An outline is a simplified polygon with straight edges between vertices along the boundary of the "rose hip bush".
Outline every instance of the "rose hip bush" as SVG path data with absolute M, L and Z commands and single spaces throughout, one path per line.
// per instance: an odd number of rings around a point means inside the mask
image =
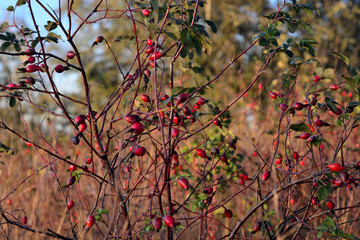
M 6 156 L 2 168 L 9 168 L 6 177 L 21 176 L 12 182 L 2 180 L 6 185 L 1 192 L 1 208 L 2 237 L 13 238 L 20 231 L 22 236 L 63 239 L 178 239 L 202 238 L 219 239 L 225 238 L 296 239 L 341 238 L 358 239 L 359 215 L 358 181 L 360 165 L 355 157 L 358 120 L 358 102 L 352 99 L 358 96 L 360 70 L 352 65 L 348 57 L 337 51 L 330 55 L 347 66 L 342 70 L 326 67 L 316 58 L 315 41 L 300 34 L 298 30 L 311 31 L 311 25 L 301 19 L 304 14 L 311 16 L 318 13 L 311 3 L 299 4 L 295 1 L 281 3 L 275 12 L 265 13 L 258 33 L 244 50 L 236 53 L 230 61 L 224 60 L 222 70 L 204 81 L 197 81 L 200 69 L 191 63 L 197 58 L 207 58 L 211 50 L 211 35 L 217 32 L 216 25 L 202 16 L 203 1 L 176 1 L 124 2 L 123 8 L 108 8 L 107 1 L 98 1 L 87 16 L 80 16 L 70 1 L 60 1 L 57 11 L 39 0 L 20 0 L 6 9 L 14 15 L 12 23 L 3 22 L 0 27 L 0 54 L 17 65 L 16 79 L 10 78 L 1 84 L 1 100 L 14 118 L 2 118 L 0 125 L 2 137 L 2 154 Z M 221 90 L 212 87 L 234 64 L 253 50 L 260 51 L 262 64 L 242 92 L 225 105 L 212 100 L 211 93 L 224 94 Z M 270 72 L 269 65 L 284 56 L 289 62 L 283 70 L 280 84 L 270 90 L 266 97 L 270 109 L 263 120 L 254 118 L 253 107 L 237 119 L 231 116 L 238 110 L 236 106 L 256 87 L 261 90 L 260 78 Z M 97 86 L 90 80 L 91 74 L 84 65 L 88 52 L 78 50 L 84 46 L 90 51 L 101 49 L 111 56 L 117 71 L 117 82 L 110 88 L 111 94 L 99 96 L 93 90 Z M 101 35 L 93 36 L 90 44 L 81 41 L 86 25 L 109 21 L 111 19 L 126 21 L 133 34 L 109 39 Z M 71 73 L 79 74 L 81 83 L 78 94 L 64 94 L 60 89 Z M 132 53 L 129 64 L 122 64 L 115 46 L 124 40 Z M 16 20 L 18 8 L 26 8 L 33 22 L 28 26 L 19 25 Z M 47 20 L 46 31 L 40 30 L 34 4 L 45 10 Z M 234 124 L 250 120 L 256 126 L 253 133 L 245 133 Z M 63 38 L 71 50 L 63 52 L 55 49 Z M 340 88 L 351 89 L 340 97 L 336 92 Z M 191 71 L 181 72 L 185 61 Z M 248 136 L 259 132 L 258 141 Z M 61 82 L 54 80 L 58 75 L 63 76 Z M 54 32 L 60 31 L 63 37 Z

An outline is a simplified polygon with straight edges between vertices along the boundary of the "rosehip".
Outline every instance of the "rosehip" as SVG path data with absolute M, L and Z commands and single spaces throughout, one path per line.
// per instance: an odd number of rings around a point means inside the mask
M 28 58 L 27 62 L 30 63 L 34 63 L 36 59 L 34 58 L 36 57 L 32 57 L 32 56 Z
M 91 216 L 88 216 L 86 223 L 87 228 L 90 228 L 94 225 L 95 221 L 95 217 L 93 215 L 89 215 Z
M 74 165 L 70 165 L 68 169 L 70 171 L 74 171 L 78 168 Z
M 294 160 L 298 160 L 299 159 L 299 155 L 298 152 L 294 152 L 293 155 Z
M 144 127 L 142 123 L 140 122 L 136 122 L 131 125 L 131 129 L 133 130 L 136 135 L 137 133 L 137 135 L 142 133 L 144 131 Z
M 205 151 L 205 150 L 198 148 L 200 149 L 196 149 L 196 152 L 198 156 L 202 158 L 206 158 L 207 156 L 206 152 Z
M 68 51 L 67 54 L 67 58 L 69 59 L 73 59 L 75 55 L 76 54 L 72 51 Z
M 178 179 L 177 182 L 179 183 L 180 187 L 184 189 L 184 190 L 188 190 L 189 188 L 189 183 L 187 179 L 182 177 Z
M 80 133 L 84 132 L 86 130 L 87 126 L 86 122 L 82 122 L 84 123 L 79 124 L 78 129 Z
M 203 193 L 208 194 L 206 195 L 211 195 L 209 194 L 213 193 L 213 189 L 210 185 L 209 187 L 205 187 L 203 191 Z
M 336 91 L 339 87 L 336 85 L 330 85 L 330 87 L 328 87 L 332 90 Z
M 225 217 L 228 218 L 232 218 L 233 214 L 231 210 L 229 209 L 225 209 L 224 214 Z
M 221 128 L 222 128 L 222 124 L 220 120 L 219 119 L 215 119 L 213 123 L 217 126 Z
M 126 115 L 124 119 L 128 122 L 132 124 L 136 122 L 139 122 L 141 120 L 139 116 L 137 115 Z
M 321 78 L 317 75 L 313 77 L 313 81 L 315 82 L 318 82 Z
M 313 197 L 311 201 L 312 204 L 316 206 L 318 206 L 319 202 L 319 200 L 315 197 Z
M 337 172 L 339 172 L 345 170 L 345 167 L 340 164 L 336 163 L 333 163 L 326 166 L 332 171 Z
M 206 102 L 206 100 L 204 98 L 200 97 L 199 96 L 197 103 L 200 105 L 204 105 Z
M 157 54 L 153 53 L 150 57 L 150 60 L 154 60 L 158 59 L 162 57 L 162 53 L 158 52 L 155 53 Z
M 31 73 L 41 70 L 41 67 L 40 67 L 36 65 L 28 65 L 26 68 L 26 72 Z
M 147 95 L 142 95 L 140 96 L 143 101 L 146 102 L 150 102 L 150 97 Z
M 54 69 L 57 73 L 62 73 L 65 69 L 65 67 L 61 65 L 56 65 Z
M 76 177 L 74 176 L 72 176 L 68 179 L 66 187 L 67 185 L 68 187 L 74 184 L 76 180 Z
M 216 147 L 212 149 L 211 154 L 216 155 L 218 155 L 220 152 L 219 148 Z M 359 163 L 360 163 L 360 162 L 359 161 Z
M 270 91 L 270 97 L 274 99 L 277 99 L 278 95 L 278 94 L 272 91 Z
M 310 137 L 310 133 L 304 133 L 300 135 L 300 138 L 305 140 L 309 138 Z
M 155 217 L 157 218 L 154 218 L 153 222 L 153 226 L 154 228 L 157 232 L 161 229 L 162 225 L 162 219 L 159 217 Z
M 177 137 L 179 134 L 179 130 L 177 129 L 173 129 L 172 134 L 173 137 Z
M 189 94 L 185 92 L 180 93 L 176 98 L 177 102 L 177 104 L 179 104 L 184 102 L 188 99 L 189 95 Z
M 280 103 L 282 104 L 279 104 L 279 106 L 282 111 L 286 111 L 288 109 L 288 105 L 284 103 Z
M 145 10 L 142 10 L 143 15 L 146 17 L 147 17 L 152 13 L 147 9 L 143 9 Z
M 82 115 L 78 115 L 75 119 L 75 123 L 77 124 L 81 124 L 85 122 L 86 118 L 86 116 L 81 114 Z
M 294 104 L 293 108 L 298 111 L 302 110 L 304 108 L 304 104 L 303 104 L 299 102 L 298 102 Z
M 262 174 L 262 179 L 263 181 L 267 181 L 270 177 L 271 176 L 271 172 L 269 171 L 265 171 L 263 175 Z
M 72 200 L 68 202 L 67 205 L 68 210 L 71 210 L 72 209 L 74 205 L 74 201 Z
M 171 228 L 175 226 L 175 221 L 174 217 L 170 215 L 165 215 L 163 219 L 165 224 L 167 225 L 165 226 L 171 227 Z
M 147 45 L 151 46 L 153 43 L 151 39 L 149 39 L 151 38 L 147 39 Z
M 329 200 L 327 205 L 330 210 L 334 209 L 335 205 L 331 200 Z
M 261 228 L 262 222 L 256 222 L 253 227 L 253 232 L 258 232 Z
M 197 103 L 194 103 L 193 108 L 196 109 L 200 109 L 201 105 Z
M 21 222 L 24 226 L 27 222 L 27 216 L 24 216 L 21 221 Z
M 191 111 L 189 107 L 188 106 L 184 106 L 186 107 L 183 107 L 182 112 L 183 110 L 184 115 L 189 116 L 191 115 Z
M 137 148 L 133 148 L 132 151 L 134 154 L 134 155 L 139 156 L 143 156 L 145 155 L 147 150 L 145 149 L 147 148 L 141 147 L 135 147 Z

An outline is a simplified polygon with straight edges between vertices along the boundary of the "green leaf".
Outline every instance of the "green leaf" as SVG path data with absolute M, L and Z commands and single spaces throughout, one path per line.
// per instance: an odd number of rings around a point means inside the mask
M 321 224 L 323 226 L 330 228 L 330 227 L 334 227 L 335 225 L 334 221 L 333 220 L 333 219 L 328 216 L 326 216 L 326 217 Z
M 16 98 L 12 96 L 11 96 L 9 101 L 9 105 L 12 109 L 16 104 Z
M 301 65 L 303 63 L 304 59 L 300 57 L 296 57 L 294 58 L 290 61 L 290 65 Z
M 9 23 L 7 22 L 3 22 L 0 26 L 0 32 L 5 32 L 3 31 L 9 27 Z
M 15 50 L 18 52 L 22 51 L 21 50 L 21 47 L 19 43 L 20 42 L 15 42 L 14 45 Z
M 16 4 L 16 6 L 20 6 L 26 4 L 26 0 L 18 0 Z
M 293 53 L 293 52 L 289 50 L 285 50 L 285 54 L 286 53 L 288 57 L 292 58 L 294 54 Z
M 310 128 L 307 124 L 303 123 L 299 123 L 301 124 L 291 124 L 290 127 L 291 130 L 298 131 L 310 132 Z
M 107 215 L 109 214 L 109 210 L 100 208 L 101 209 L 97 209 L 96 211 L 98 215 L 104 214 Z
M 190 209 L 192 212 L 195 212 L 197 207 L 197 205 L 195 204 L 193 204 Z
M 158 0 L 150 0 L 150 5 L 156 10 L 158 10 Z
M 322 201 L 326 199 L 327 199 L 328 195 L 328 190 L 324 187 L 320 187 L 318 190 L 318 197 L 320 201 Z
M 214 22 L 213 22 L 209 20 L 205 20 L 205 24 L 206 22 L 210 27 L 213 33 L 216 33 L 217 32 L 217 28 Z
M 47 25 L 44 25 L 44 26 L 47 31 L 51 31 L 57 28 L 57 24 L 56 23 L 51 21 L 47 21 Z
M 5 42 L 1 45 L 0 50 L 1 51 L 5 51 L 10 45 L 11 47 L 11 42 Z
M 264 38 L 260 38 L 259 43 L 260 46 L 268 46 L 270 44 L 269 40 L 263 37 Z
M 189 29 L 185 28 L 181 31 L 180 36 L 180 40 L 182 45 L 187 46 L 187 36 L 186 38 L 188 31 L 188 30 Z
M 9 11 L 14 11 L 15 8 L 14 7 L 10 5 L 6 10 Z
M 334 99 L 326 97 L 325 100 L 326 106 L 334 113 L 338 112 L 337 111 L 337 107 L 336 107 Z
M 334 51 L 330 53 L 336 54 L 335 55 L 346 63 L 347 66 L 348 64 L 349 66 L 350 62 L 349 58 L 342 54 Z
M 349 102 L 348 107 L 353 107 L 351 108 L 357 107 L 360 103 L 358 102 Z
M 295 33 L 298 27 L 298 22 L 290 21 L 285 22 L 287 23 L 288 31 L 289 29 L 290 33 Z
M 9 40 L 7 36 L 2 34 L 0 34 L 0 40 L 3 40 L 8 41 Z

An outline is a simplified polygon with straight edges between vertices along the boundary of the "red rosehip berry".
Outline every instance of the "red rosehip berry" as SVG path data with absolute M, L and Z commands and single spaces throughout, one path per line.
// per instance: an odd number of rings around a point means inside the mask
M 161 229 L 162 225 L 162 219 L 160 217 L 156 217 L 155 219 L 154 217 L 153 224 L 152 222 L 154 228 L 157 232 Z
M 253 232 L 258 232 L 261 228 L 262 222 L 256 222 L 253 227 Z
M 41 67 L 40 67 L 36 65 L 28 65 L 26 68 L 26 72 L 31 73 L 41 70 Z
M 136 135 L 137 133 L 137 135 L 142 133 L 144 131 L 144 127 L 142 123 L 140 122 L 136 122 L 132 124 L 131 127 L 131 128 Z
M 185 189 L 183 190 L 188 190 L 189 188 L 189 183 L 187 179 L 182 177 L 177 180 L 177 181 L 181 188 Z
M 71 210 L 72 209 L 74 205 L 74 201 L 72 200 L 68 202 L 67 201 L 67 206 L 68 210 Z
M 283 111 L 286 111 L 288 109 L 288 105 L 284 103 L 280 103 L 282 104 L 279 104 L 279 108 Z
M 78 128 L 79 132 L 80 133 L 84 132 L 86 130 L 87 126 L 86 122 L 82 122 L 84 123 L 79 124 Z
M 88 216 L 86 223 L 87 228 L 90 228 L 94 225 L 95 221 L 95 217 L 93 215 L 89 215 L 91 216 Z
M 126 115 L 128 116 L 124 116 L 126 117 L 124 118 L 127 122 L 132 124 L 136 122 L 138 122 L 142 119 L 137 115 Z
M 21 222 L 24 226 L 27 222 L 27 216 L 24 216 L 21 221 Z
M 310 137 L 310 133 L 304 133 L 300 135 L 300 138 L 304 140 L 308 139 Z
M 327 205 L 330 210 L 334 209 L 335 205 L 333 201 L 329 200 L 327 204 Z
M 65 67 L 61 65 L 56 65 L 54 69 L 57 73 L 62 73 L 65 69 Z
M 337 172 L 339 172 L 345 170 L 345 167 L 338 163 L 333 163 L 326 166 L 332 171 Z
M 271 172 L 269 171 L 265 171 L 263 175 L 262 174 L 262 179 L 263 181 L 267 181 L 270 177 L 271 176 Z
M 176 98 L 177 102 L 176 100 L 177 105 L 184 102 L 188 99 L 189 95 L 188 93 L 184 92 L 180 93 Z
M 317 75 L 313 77 L 313 81 L 316 82 L 317 82 L 322 78 Z
M 73 59 L 75 55 L 76 54 L 72 51 L 68 51 L 67 54 L 67 58 L 69 59 Z
M 145 10 L 142 10 L 143 15 L 146 17 L 147 17 L 152 13 L 147 9 L 143 9 Z
M 273 99 L 277 99 L 278 95 L 278 94 L 272 91 L 269 92 L 271 93 L 269 93 L 271 98 Z
M 158 52 L 155 52 L 157 53 L 153 53 L 150 57 L 150 60 L 154 60 L 158 59 L 162 57 L 162 53 Z
M 209 187 L 205 187 L 203 191 L 203 193 L 207 194 L 208 195 L 212 194 L 213 193 L 213 189 L 210 185 Z
M 225 209 L 224 214 L 225 217 L 228 218 L 232 218 L 233 214 L 231 210 L 229 209 Z
M 293 155 L 294 160 L 298 160 L 299 159 L 299 155 L 298 152 L 294 152 Z
M 67 186 L 68 187 L 74 184 L 76 180 L 76 177 L 74 176 L 72 176 L 68 179 L 66 187 Z
M 82 115 L 78 115 L 75 119 L 75 123 L 77 124 L 81 124 L 85 122 L 86 118 L 86 116 L 81 114 Z
M 34 63 L 36 59 L 35 58 L 35 57 L 30 56 L 27 61 L 29 63 Z
M 147 40 L 147 45 L 150 46 L 154 43 L 152 41 L 149 37 Z
M 330 87 L 329 88 L 334 91 L 338 90 L 339 87 L 336 85 L 330 85 Z
M 219 119 L 215 119 L 213 123 L 215 123 L 213 124 L 219 127 L 222 128 L 222 124 L 220 120 Z
M 70 171 L 74 171 L 78 168 L 74 165 L 70 165 L 68 169 Z
M 165 217 L 164 215 L 163 221 L 164 219 L 164 223 L 167 224 L 165 225 L 171 228 L 173 228 L 175 225 L 175 221 L 174 217 L 170 215 L 166 215 Z
M 150 97 L 147 95 L 142 95 L 140 96 L 143 101 L 146 102 L 150 102 Z
M 316 206 L 318 206 L 319 202 L 319 200 L 315 197 L 313 197 L 311 201 L 312 204 Z
M 199 96 L 197 103 L 200 105 L 204 105 L 206 102 L 206 100 L 204 98 L 200 97 Z
M 145 155 L 147 151 L 146 148 L 142 147 L 135 147 L 137 148 L 133 148 L 132 151 L 134 154 L 134 155 L 139 156 L 143 156 Z
M 206 152 L 205 151 L 205 150 L 198 148 L 200 149 L 196 149 L 196 152 L 198 156 L 202 158 L 206 158 L 207 156 Z
M 298 111 L 302 110 L 304 108 L 304 104 L 303 104 L 299 102 L 298 102 L 294 104 L 293 108 Z

